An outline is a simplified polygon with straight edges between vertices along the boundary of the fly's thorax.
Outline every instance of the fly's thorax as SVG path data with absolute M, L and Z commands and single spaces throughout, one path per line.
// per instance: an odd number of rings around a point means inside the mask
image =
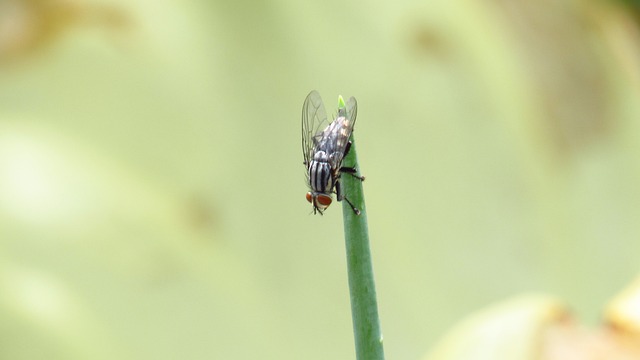
M 317 150 L 313 155 L 313 161 L 322 162 L 327 162 L 329 158 L 328 154 L 326 152 L 322 150 Z
M 341 168 L 342 162 L 344 158 L 344 154 L 341 152 L 337 151 L 332 153 L 331 153 L 328 160 L 330 164 L 334 169 L 338 169 Z
M 312 160 L 310 164 L 308 169 L 309 173 L 309 183 L 310 187 L 314 192 L 321 193 L 331 193 L 333 186 L 334 179 L 333 178 L 333 173 L 331 167 L 329 163 L 325 161 L 320 161 Z

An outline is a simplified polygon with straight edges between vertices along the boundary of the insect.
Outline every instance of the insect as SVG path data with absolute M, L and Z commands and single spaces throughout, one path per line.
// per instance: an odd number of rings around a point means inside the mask
M 346 196 L 342 190 L 340 180 L 342 173 L 346 173 L 362 181 L 364 180 L 364 176 L 358 176 L 355 168 L 342 166 L 343 159 L 348 153 L 351 146 L 350 137 L 353 131 L 357 113 L 357 103 L 354 97 L 350 98 L 345 105 L 341 97 L 337 117 L 329 124 L 322 100 L 318 92 L 314 90 L 309 93 L 304 102 L 302 112 L 302 147 L 307 181 L 310 191 L 306 193 L 306 198 L 313 206 L 313 211 L 322 215 L 332 202 L 332 194 L 336 194 L 338 201 L 346 200 L 357 216 L 361 213 Z

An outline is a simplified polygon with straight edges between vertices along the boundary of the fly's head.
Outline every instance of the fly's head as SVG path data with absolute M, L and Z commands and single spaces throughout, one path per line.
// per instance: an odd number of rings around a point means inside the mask
M 332 201 L 332 196 L 329 194 L 315 192 L 307 192 L 306 197 L 307 201 L 313 205 L 314 210 L 314 214 L 318 211 L 322 216 L 324 211 L 328 208 Z

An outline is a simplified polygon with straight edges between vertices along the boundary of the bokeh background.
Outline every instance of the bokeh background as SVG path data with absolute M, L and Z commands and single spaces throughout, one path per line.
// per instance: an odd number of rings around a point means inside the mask
M 328 112 L 334 111 L 338 94 L 359 99 L 356 130 L 361 171 L 366 175 L 365 190 L 385 350 L 388 359 L 419 359 L 457 320 L 478 309 L 519 293 L 540 292 L 563 298 L 585 323 L 597 324 L 604 303 L 638 273 L 640 260 L 640 72 L 640 41 L 635 2 L 580 0 L 315 1 L 0 0 L 0 357 L 6 359 L 349 359 L 354 357 L 340 206 L 331 207 L 323 217 L 309 215 L 300 142 L 300 112 L 306 94 L 316 88 L 324 97 Z

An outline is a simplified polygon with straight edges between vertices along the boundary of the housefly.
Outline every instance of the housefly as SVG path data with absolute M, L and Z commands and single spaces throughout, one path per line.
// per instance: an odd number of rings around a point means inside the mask
M 348 154 L 351 144 L 350 137 L 353 131 L 357 113 L 357 102 L 353 96 L 345 104 L 340 96 L 338 114 L 332 122 L 328 122 L 323 102 L 318 92 L 314 90 L 309 93 L 304 102 L 302 112 L 302 146 L 307 183 L 310 191 L 306 193 L 306 198 L 313 206 L 313 211 L 322 214 L 332 202 L 332 194 L 336 194 L 338 201 L 346 200 L 357 216 L 361 213 L 346 196 L 342 191 L 340 180 L 342 173 L 346 173 L 364 181 L 364 177 L 356 175 L 356 169 L 342 166 L 343 159 Z

